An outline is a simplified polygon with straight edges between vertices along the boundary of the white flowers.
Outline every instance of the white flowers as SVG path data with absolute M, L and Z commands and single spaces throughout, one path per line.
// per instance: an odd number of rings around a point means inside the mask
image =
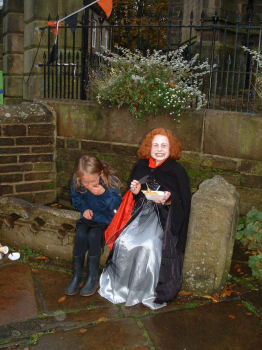
M 256 80 L 254 84 L 254 88 L 260 99 L 262 99 L 262 75 L 260 70 L 259 72 L 259 67 L 261 70 L 262 64 L 262 54 L 259 52 L 255 50 L 252 50 L 244 46 L 243 45 L 243 49 L 251 55 L 252 59 L 256 62 L 257 62 L 256 75 Z
M 182 47 L 175 51 L 165 53 L 161 51 L 154 50 L 153 52 L 147 51 L 145 57 L 142 52 L 137 50 L 133 52 L 125 48 L 116 47 L 119 53 L 115 53 L 107 50 L 103 53 L 97 53 L 108 64 L 107 69 L 103 68 L 103 74 L 97 74 L 93 86 L 94 92 L 98 102 L 106 104 L 109 103 L 118 107 L 125 106 L 133 116 L 140 119 L 144 119 L 148 114 L 158 114 L 166 110 L 174 118 L 181 115 L 182 110 L 194 107 L 198 109 L 202 108 L 206 104 L 205 96 L 200 89 L 204 75 L 208 73 L 210 68 L 207 61 L 198 63 L 198 55 L 196 55 L 190 60 L 186 60 L 183 56 L 185 47 Z

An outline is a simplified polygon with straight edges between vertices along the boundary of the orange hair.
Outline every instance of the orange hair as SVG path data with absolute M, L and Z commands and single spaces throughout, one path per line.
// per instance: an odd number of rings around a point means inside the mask
M 141 159 L 149 159 L 151 156 L 151 151 L 152 143 L 154 136 L 159 135 L 165 136 L 168 138 L 170 147 L 170 158 L 175 159 L 177 160 L 181 158 L 182 149 L 181 144 L 171 130 L 163 128 L 158 128 L 154 129 L 148 133 L 146 135 L 142 141 L 140 146 L 137 152 L 138 157 Z

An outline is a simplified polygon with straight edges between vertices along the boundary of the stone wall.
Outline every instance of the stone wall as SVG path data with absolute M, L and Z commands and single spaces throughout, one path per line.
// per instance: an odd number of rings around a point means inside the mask
M 1 132 L 0 147 L 0 170 L 1 194 L 5 196 L 14 196 L 33 202 L 44 204 L 50 203 L 58 199 L 62 203 L 70 206 L 69 189 L 69 183 L 77 160 L 84 153 L 93 154 L 108 162 L 117 172 L 123 183 L 122 192 L 126 190 L 127 181 L 131 170 L 137 158 L 136 153 L 139 143 L 146 132 L 155 127 L 166 127 L 173 130 L 182 143 L 183 151 L 181 162 L 185 167 L 191 179 L 192 192 L 196 191 L 201 182 L 216 175 L 221 175 L 231 184 L 235 185 L 240 195 L 240 213 L 244 214 L 254 206 L 262 211 L 262 115 L 253 115 L 241 113 L 216 111 L 192 112 L 185 113 L 179 124 L 168 116 L 159 116 L 139 124 L 124 110 L 102 108 L 96 104 L 76 101 L 46 101 L 37 104 L 25 103 L 14 106 L 1 106 L 0 111 Z
M 31 202 L 42 203 L 49 203 L 56 200 L 56 189 L 55 180 L 56 176 L 55 159 L 55 117 L 47 108 L 38 104 L 24 104 L 9 106 L 0 106 L 0 196 L 9 196 L 22 198 Z
M 166 127 L 173 130 L 182 143 L 183 151 L 181 162 L 186 168 L 191 180 L 192 191 L 195 192 L 201 182 L 216 175 L 221 175 L 231 184 L 235 185 L 240 195 L 240 211 L 243 215 L 254 206 L 262 211 L 262 116 L 242 113 L 208 110 L 201 112 L 191 112 L 185 113 L 179 124 L 167 116 L 160 116 L 139 124 L 124 110 L 108 109 L 101 108 L 95 104 L 62 102 L 58 103 L 49 101 L 57 113 L 57 187 L 60 200 L 64 202 L 69 201 L 68 190 L 68 184 L 72 174 L 76 160 L 84 153 L 94 154 L 109 162 L 117 171 L 123 183 L 123 192 L 131 169 L 136 160 L 136 151 L 139 143 L 146 132 L 155 127 Z
M 4 1 L 3 12 L 3 61 L 4 83 L 4 93 L 5 103 L 16 103 L 21 101 L 23 97 L 23 84 L 24 62 L 24 1 L 16 0 L 11 0 L 7 1 Z

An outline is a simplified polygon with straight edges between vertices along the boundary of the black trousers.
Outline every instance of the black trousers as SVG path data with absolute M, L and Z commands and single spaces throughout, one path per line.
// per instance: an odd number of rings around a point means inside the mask
M 82 256 L 84 257 L 87 251 L 90 256 L 101 255 L 101 251 L 104 245 L 104 232 L 107 226 L 106 224 L 96 223 L 90 220 L 84 219 L 86 218 L 82 218 L 77 221 L 76 227 L 76 233 L 73 253 L 75 257 L 76 256 Z

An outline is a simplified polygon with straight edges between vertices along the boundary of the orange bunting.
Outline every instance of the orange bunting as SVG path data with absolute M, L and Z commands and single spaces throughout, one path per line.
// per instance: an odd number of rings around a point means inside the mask
M 98 3 L 98 5 L 102 8 L 105 13 L 108 19 L 110 17 L 112 10 L 112 0 L 99 0 Z
M 48 21 L 48 26 L 50 26 L 55 36 L 60 32 L 61 22 L 58 23 L 58 33 L 57 33 L 57 22 L 55 21 Z

